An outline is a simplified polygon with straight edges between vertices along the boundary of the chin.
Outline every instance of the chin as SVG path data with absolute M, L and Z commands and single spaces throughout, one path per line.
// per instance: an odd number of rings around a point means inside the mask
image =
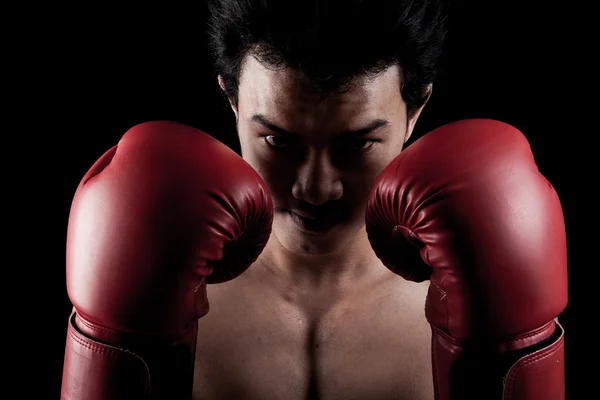
M 273 227 L 273 231 L 280 244 L 290 252 L 301 255 L 327 255 L 343 251 L 351 241 L 355 238 L 357 233 L 360 229 L 360 225 L 344 223 L 337 224 L 327 231 L 316 233 L 303 231 L 293 224 L 287 223 L 275 223 Z
M 318 241 L 314 239 L 296 238 L 291 235 L 286 235 L 288 236 L 280 239 L 280 243 L 290 252 L 300 255 L 312 255 L 316 256 L 333 254 L 341 250 L 344 246 L 336 240 Z

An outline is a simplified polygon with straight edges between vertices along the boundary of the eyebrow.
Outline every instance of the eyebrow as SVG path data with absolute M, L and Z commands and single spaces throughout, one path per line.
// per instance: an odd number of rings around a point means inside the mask
M 262 114 L 256 114 L 251 117 L 252 121 L 256 122 L 273 131 L 283 136 L 288 136 L 295 137 L 302 136 L 297 133 L 286 130 L 278 126 L 272 122 Z M 374 120 L 366 126 L 362 128 L 355 130 L 345 132 L 340 135 L 344 136 L 360 136 L 365 135 L 379 128 L 389 125 L 389 121 L 379 118 Z

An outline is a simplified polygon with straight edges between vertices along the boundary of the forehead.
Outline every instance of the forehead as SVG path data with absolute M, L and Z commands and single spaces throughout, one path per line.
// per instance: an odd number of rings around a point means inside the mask
M 359 76 L 353 79 L 347 90 L 342 92 L 324 96 L 315 91 L 309 82 L 295 71 L 288 68 L 272 68 L 263 64 L 253 56 L 248 56 L 244 62 L 239 85 L 238 106 L 241 114 L 262 114 L 283 123 L 294 124 L 296 129 L 310 130 L 316 124 L 322 130 L 327 125 L 350 125 L 364 123 L 367 119 L 384 118 L 391 119 L 390 114 L 397 113 L 403 104 L 400 92 L 400 68 L 395 65 L 374 76 Z M 348 126 L 339 126 L 340 130 Z M 303 127 L 297 127 L 299 123 Z

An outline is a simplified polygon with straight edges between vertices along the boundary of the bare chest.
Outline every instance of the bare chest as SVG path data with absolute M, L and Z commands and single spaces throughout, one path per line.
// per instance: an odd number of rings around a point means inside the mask
M 432 399 L 430 348 L 430 331 L 423 314 L 426 286 L 417 284 L 408 294 L 392 288 L 388 293 L 375 292 L 333 300 L 326 306 L 307 312 L 292 302 L 267 290 L 247 286 L 241 291 L 233 285 L 224 285 L 209 293 L 212 311 L 200 321 L 197 350 L 194 391 L 196 399 L 324 399 Z

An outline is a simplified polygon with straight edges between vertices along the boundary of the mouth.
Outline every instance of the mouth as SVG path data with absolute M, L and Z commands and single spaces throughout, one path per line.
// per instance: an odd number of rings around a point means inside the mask
M 339 221 L 339 219 L 319 217 L 314 216 L 305 214 L 300 214 L 293 211 L 288 210 L 288 213 L 293 221 L 299 229 L 305 232 L 310 233 L 323 233 L 328 231 L 334 227 Z

